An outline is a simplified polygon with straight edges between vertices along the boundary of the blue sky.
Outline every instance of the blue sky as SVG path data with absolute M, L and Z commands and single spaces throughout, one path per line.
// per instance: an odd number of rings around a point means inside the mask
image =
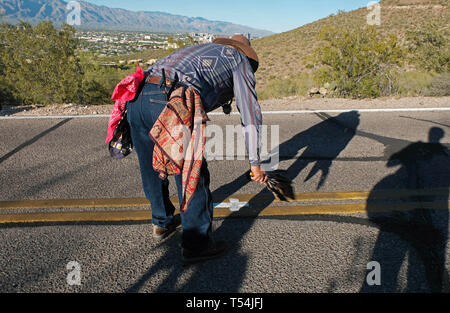
M 122 8 L 135 11 L 158 11 L 194 17 L 201 17 L 211 20 L 217 20 L 240 24 L 256 28 L 269 30 L 277 33 L 291 30 L 303 25 L 328 16 L 340 10 L 348 11 L 367 6 L 370 0 L 218 0 L 126 0 L 86 0 L 89 2 L 99 5 L 104 5 L 115 8 Z

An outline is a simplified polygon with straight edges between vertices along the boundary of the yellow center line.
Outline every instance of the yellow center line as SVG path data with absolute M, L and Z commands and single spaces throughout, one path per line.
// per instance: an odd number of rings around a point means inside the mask
M 216 208 L 214 211 L 214 218 L 220 218 L 232 217 L 241 218 L 245 217 L 249 218 L 279 216 L 344 214 L 350 214 L 370 212 L 380 212 L 410 210 L 418 208 L 429 209 L 448 209 L 450 202 L 404 202 L 406 203 L 380 204 L 370 204 L 368 207 L 366 203 L 343 204 L 311 205 L 276 207 L 268 207 L 264 209 L 244 208 L 237 212 L 232 212 L 228 209 Z M 59 222 L 109 222 L 132 221 L 148 221 L 152 219 L 152 214 L 151 210 L 134 210 L 130 211 L 68 212 L 35 213 L 15 214 L 0 214 L 0 224 L 13 223 Z
M 64 199 L 42 200 L 0 201 L 0 210 L 17 209 L 44 209 L 67 208 L 105 208 L 112 207 L 116 208 L 135 207 L 142 207 L 149 206 L 149 201 L 145 198 L 98 198 L 94 199 Z M 357 200 L 367 200 L 370 195 L 370 199 L 395 199 L 414 196 L 445 196 L 449 194 L 449 189 L 443 188 L 438 189 L 410 190 L 384 190 L 368 192 L 339 192 L 307 193 L 295 193 L 296 201 L 334 201 Z M 229 203 L 231 198 L 237 199 L 241 202 L 264 203 L 268 201 L 281 202 L 274 199 L 272 195 L 266 194 L 257 196 L 248 194 L 246 195 L 234 195 L 227 198 L 221 202 Z M 171 200 L 174 205 L 178 205 L 178 197 L 172 197 Z M 214 197 L 213 202 L 221 201 L 221 197 Z
M 218 218 L 233 217 L 250 217 L 308 215 L 331 214 L 347 214 L 384 211 L 409 210 L 417 208 L 448 209 L 449 205 L 448 201 L 434 202 L 411 202 L 367 204 L 363 203 L 341 203 L 346 200 L 366 200 L 370 197 L 371 201 L 379 199 L 396 199 L 414 196 L 448 196 L 449 190 L 445 188 L 439 189 L 417 190 L 389 190 L 366 192 L 335 192 L 313 193 L 296 193 L 296 202 L 292 202 L 290 206 L 274 206 L 263 208 L 257 208 L 258 203 L 277 202 L 281 201 L 274 200 L 272 195 L 259 195 L 255 200 L 255 195 L 237 195 L 227 198 L 221 202 L 228 203 L 233 198 L 245 203 L 251 201 L 252 206 L 243 208 L 238 212 L 232 212 L 227 208 L 214 208 L 214 217 Z M 7 214 L 0 214 L 0 224 L 15 223 L 58 222 L 108 222 L 131 221 L 149 221 L 152 217 L 151 210 L 105 211 L 65 212 L 50 212 Z M 110 207 L 121 208 L 142 207 L 149 206 L 149 201 L 145 198 L 108 198 L 104 199 L 66 199 L 44 200 L 0 201 L 0 210 L 15 209 L 49 209 L 72 208 L 105 208 Z M 329 201 L 341 201 L 336 204 L 299 204 L 300 201 Z M 174 204 L 178 203 L 177 196 L 171 199 Z M 215 197 L 215 203 L 223 198 Z
M 10 201 L 0 201 L 0 210 L 15 209 L 41 209 L 64 208 L 83 208 L 87 207 L 89 208 L 112 207 L 134 207 L 149 206 L 149 201 L 145 198 L 101 198 L 97 199 L 65 199 L 43 200 L 32 200 Z

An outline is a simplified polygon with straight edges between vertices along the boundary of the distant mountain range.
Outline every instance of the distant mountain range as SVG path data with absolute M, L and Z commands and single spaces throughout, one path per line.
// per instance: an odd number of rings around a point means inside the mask
M 74 25 L 77 29 L 92 30 L 110 30 L 133 31 L 142 31 L 172 33 L 179 32 L 194 32 L 211 33 L 225 35 L 231 35 L 235 33 L 249 33 L 253 36 L 262 37 L 273 34 L 269 31 L 256 29 L 241 25 L 220 21 L 210 21 L 200 17 L 194 17 L 194 18 L 160 12 L 140 11 L 132 11 L 104 6 L 95 5 L 85 1 L 76 1 L 80 3 L 81 11 L 81 22 L 80 26 Z M 34 24 L 44 20 L 50 20 L 56 25 L 60 25 L 67 21 L 67 16 L 74 10 L 67 7 L 68 1 L 56 0 L 0 0 L 0 14 L 3 20 L 12 23 L 16 23 L 21 20 Z

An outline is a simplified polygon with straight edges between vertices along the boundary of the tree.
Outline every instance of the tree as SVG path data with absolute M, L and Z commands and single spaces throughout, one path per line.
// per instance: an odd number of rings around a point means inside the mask
M 17 102 L 13 94 L 12 89 L 13 89 L 8 83 L 5 77 L 5 69 L 6 67 L 1 56 L 6 53 L 6 47 L 5 43 L 4 32 L 0 31 L 0 111 L 3 104 L 8 104 L 12 105 L 17 104 Z M 0 26 L 1 31 L 7 25 L 3 22 Z
M 21 22 L 17 25 L 2 24 L 0 31 L 3 46 L 0 52 L 0 63 L 4 65 L 3 70 L 4 82 L 11 87 L 12 93 L 17 100 L 22 103 L 43 103 L 41 104 L 76 102 L 80 101 L 80 91 L 82 87 L 82 73 L 79 60 L 75 53 L 77 42 L 74 36 L 75 30 L 72 26 L 64 25 L 60 30 L 56 29 L 50 21 L 43 21 L 34 27 L 27 23 Z

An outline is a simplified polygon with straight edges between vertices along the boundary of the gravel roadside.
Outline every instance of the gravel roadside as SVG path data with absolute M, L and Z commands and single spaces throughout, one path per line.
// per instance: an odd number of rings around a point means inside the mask
M 450 97 L 426 97 L 384 98 L 360 100 L 344 99 L 318 98 L 299 97 L 295 96 L 281 99 L 264 100 L 259 102 L 263 111 L 303 110 L 340 110 L 363 109 L 420 108 L 433 108 L 450 107 Z M 38 105 L 22 106 L 4 106 L 0 112 L 0 116 L 51 116 L 55 115 L 59 116 L 72 115 L 110 115 L 113 105 L 105 105 L 91 106 L 71 104 L 55 105 L 42 106 Z M 234 104 L 232 110 L 236 110 Z

